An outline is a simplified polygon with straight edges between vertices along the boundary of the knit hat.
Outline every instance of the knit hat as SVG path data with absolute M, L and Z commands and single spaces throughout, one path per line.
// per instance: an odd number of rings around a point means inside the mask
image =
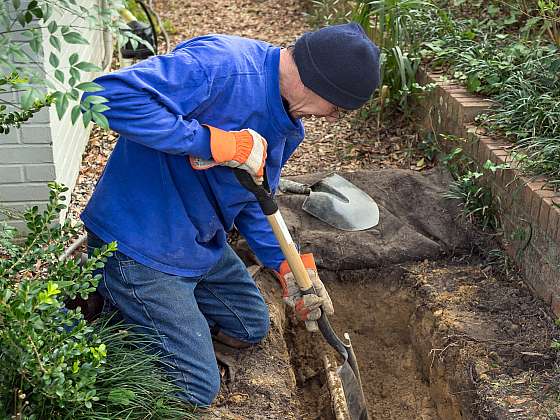
M 314 32 L 305 33 L 296 41 L 294 49 L 294 59 L 303 84 L 324 99 L 343 109 L 356 109 L 363 105 L 370 97 L 379 84 L 380 73 L 379 56 L 379 49 L 367 36 L 360 25 L 357 22 L 326 27 Z

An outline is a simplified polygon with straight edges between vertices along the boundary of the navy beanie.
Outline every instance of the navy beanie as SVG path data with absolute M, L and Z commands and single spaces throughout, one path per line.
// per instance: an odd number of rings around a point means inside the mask
M 341 108 L 348 109 L 356 109 L 363 105 L 370 97 L 378 86 L 380 77 L 379 54 L 379 49 L 367 36 L 360 25 L 357 22 L 326 27 L 314 32 L 305 33 L 296 42 L 294 49 L 294 59 L 303 84 L 324 99 Z

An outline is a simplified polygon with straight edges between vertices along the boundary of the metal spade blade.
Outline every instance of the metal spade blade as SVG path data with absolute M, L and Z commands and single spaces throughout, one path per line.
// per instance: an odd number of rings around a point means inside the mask
M 309 186 L 289 180 L 281 179 L 278 187 L 282 192 L 308 195 L 303 204 L 302 209 L 310 214 L 336 228 L 347 231 L 356 231 L 369 229 L 377 225 L 379 221 L 379 209 L 376 203 L 369 195 L 341 176 L 333 173 L 325 178 Z

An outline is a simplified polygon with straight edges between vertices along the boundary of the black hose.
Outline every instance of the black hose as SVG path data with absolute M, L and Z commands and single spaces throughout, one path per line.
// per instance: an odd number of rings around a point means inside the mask
M 141 0 L 135 0 L 142 8 L 149 21 L 152 31 L 153 42 L 152 44 L 154 48 L 154 52 L 157 56 L 158 52 L 158 45 L 156 27 L 148 8 L 145 3 Z

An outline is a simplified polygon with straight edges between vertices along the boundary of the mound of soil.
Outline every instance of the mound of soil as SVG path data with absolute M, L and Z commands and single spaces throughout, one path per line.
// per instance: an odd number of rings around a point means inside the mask
M 470 231 L 457 223 L 458 210 L 456 202 L 442 198 L 451 180 L 447 173 L 437 170 L 421 173 L 396 169 L 388 169 L 379 171 L 362 171 L 340 174 L 372 197 L 377 202 L 380 212 L 380 222 L 375 228 L 358 232 L 346 232 L 332 228 L 325 223 L 302 211 L 301 207 L 306 197 L 301 195 L 283 194 L 277 198 L 285 219 L 292 232 L 294 239 L 304 251 L 315 253 L 319 267 L 331 270 L 352 270 L 385 266 L 408 261 L 438 258 L 455 253 L 464 253 L 472 248 L 472 236 Z M 324 177 L 327 173 L 319 173 L 291 178 L 299 182 L 310 184 Z

